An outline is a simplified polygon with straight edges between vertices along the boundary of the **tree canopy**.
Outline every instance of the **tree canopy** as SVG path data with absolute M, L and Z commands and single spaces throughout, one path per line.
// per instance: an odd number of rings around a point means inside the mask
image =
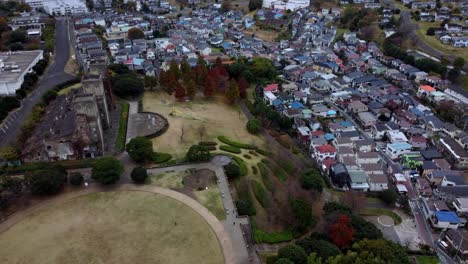
M 255 118 L 253 118 L 247 121 L 246 128 L 248 132 L 252 134 L 256 134 L 260 131 L 262 126 L 261 121 Z
M 146 162 L 151 160 L 152 159 L 153 151 L 153 145 L 151 140 L 145 137 L 135 137 L 130 140 L 126 147 L 126 149 L 129 155 L 135 162 L 140 163 Z
M 137 167 L 133 169 L 131 173 L 131 177 L 132 181 L 138 184 L 140 184 L 145 183 L 145 182 L 148 177 L 147 170 L 143 167 Z
M 323 179 L 319 172 L 315 169 L 311 169 L 306 171 L 301 175 L 300 180 L 301 184 L 304 189 L 310 190 L 314 190 L 320 193 L 323 191 Z
M 317 221 L 312 214 L 311 208 L 311 204 L 307 201 L 303 199 L 298 198 L 291 201 L 291 207 L 294 220 L 292 225 L 293 231 L 297 235 L 305 233 L 311 227 L 315 226 Z
M 279 249 L 278 254 L 278 259 L 286 259 L 290 261 L 295 264 L 307 264 L 307 255 L 304 249 L 299 246 L 292 244 L 286 246 Z
M 58 193 L 64 185 L 66 181 L 66 173 L 60 170 L 44 169 L 45 170 L 40 170 L 29 172 L 25 174 L 25 180 L 26 184 L 31 190 L 32 194 L 43 195 L 49 195 Z
M 141 78 L 135 73 L 126 73 L 128 74 L 115 75 L 112 79 L 112 86 L 113 90 L 118 96 L 127 97 L 135 97 L 141 94 L 144 90 L 144 84 Z
M 316 253 L 319 258 L 320 256 L 323 260 L 327 260 L 329 257 L 333 257 L 340 254 L 341 253 L 338 247 L 335 245 L 327 241 L 323 240 L 319 240 L 309 237 L 304 239 L 303 239 L 296 242 L 296 244 L 300 246 L 305 250 L 306 254 Z
M 128 30 L 128 37 L 130 40 L 141 39 L 145 38 L 144 32 L 140 29 L 136 27 L 134 27 Z
M 112 157 L 105 157 L 96 161 L 92 168 L 92 178 L 97 181 L 103 184 L 112 184 L 119 180 L 120 176 L 124 169 L 123 164 L 118 160 Z

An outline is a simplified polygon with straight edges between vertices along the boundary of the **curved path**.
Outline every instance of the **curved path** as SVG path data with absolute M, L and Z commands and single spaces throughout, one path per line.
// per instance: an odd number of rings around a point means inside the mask
M 223 224 L 210 212 L 205 207 L 195 200 L 181 193 L 167 189 L 159 187 L 147 185 L 137 185 L 125 184 L 114 188 L 100 188 L 96 186 L 92 186 L 85 189 L 53 197 L 44 202 L 13 215 L 4 222 L 0 224 L 0 233 L 4 232 L 17 223 L 34 213 L 44 208 L 59 204 L 92 193 L 104 191 L 142 191 L 167 196 L 185 204 L 198 213 L 208 224 L 215 233 L 221 247 L 224 256 L 225 264 L 237 264 L 230 236 L 225 231 Z

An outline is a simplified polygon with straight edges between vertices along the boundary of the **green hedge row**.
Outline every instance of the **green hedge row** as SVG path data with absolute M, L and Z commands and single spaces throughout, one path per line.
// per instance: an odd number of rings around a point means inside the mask
M 172 155 L 171 154 L 158 152 L 154 152 L 152 157 L 152 161 L 156 164 L 164 163 L 171 160 L 172 159 Z
M 224 136 L 220 136 L 219 135 L 218 140 L 228 145 L 243 149 L 252 149 L 256 150 L 257 148 L 255 145 L 242 143 L 231 140 Z
M 219 149 L 225 151 L 236 154 L 240 154 L 241 153 L 241 149 L 237 147 L 226 145 L 222 145 L 218 148 L 221 148 Z
M 259 162 L 257 165 L 260 171 L 262 178 L 264 184 L 267 189 L 272 192 L 274 191 L 274 187 L 272 182 L 270 178 L 270 174 L 268 170 L 268 169 L 263 162 Z
M 254 239 L 256 243 L 265 243 L 272 244 L 286 242 L 291 241 L 293 238 L 292 232 L 288 231 L 280 232 L 271 232 L 271 233 L 260 230 L 256 228 L 254 230 Z
M 199 145 L 200 149 L 208 151 L 212 151 L 216 150 L 216 146 L 212 145 Z
M 200 140 L 199 145 L 204 146 L 216 146 L 217 144 L 217 142 L 209 141 L 201 141 Z
M 253 191 L 256 198 L 263 207 L 266 208 L 270 206 L 270 202 L 268 198 L 268 196 L 263 186 L 258 181 L 254 180 L 251 181 Z
M 264 156 L 269 156 L 270 154 L 270 152 L 264 150 L 259 148 L 258 147 L 255 151 L 260 154 Z
M 247 174 L 248 170 L 248 168 L 245 162 L 242 158 L 235 156 L 231 155 L 231 158 L 239 165 L 240 171 L 240 176 L 245 176 Z

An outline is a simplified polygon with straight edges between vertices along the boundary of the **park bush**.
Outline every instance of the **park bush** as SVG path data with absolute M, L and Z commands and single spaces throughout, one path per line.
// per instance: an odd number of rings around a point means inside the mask
M 69 175 L 69 181 L 71 185 L 76 186 L 81 186 L 84 180 L 84 178 L 82 174 L 80 173 L 73 173 Z
M 323 182 L 322 175 L 321 177 L 320 172 L 314 169 L 313 169 L 305 171 L 301 176 L 300 179 L 301 185 L 304 189 L 309 190 L 313 190 L 317 191 L 321 193 L 323 190 L 324 185 Z
M 221 148 L 219 149 L 225 151 L 236 154 L 240 154 L 241 152 L 241 150 L 237 147 L 226 145 L 222 145 L 218 148 Z
M 269 156 L 270 154 L 270 152 L 264 150 L 259 148 L 258 147 L 255 151 L 260 154 L 264 156 Z
M 151 140 L 145 137 L 138 137 L 132 138 L 126 146 L 126 149 L 129 155 L 132 160 L 138 163 L 143 163 L 148 161 L 152 159 L 153 149 L 153 145 Z
M 251 183 L 254 194 L 256 198 L 263 207 L 266 208 L 270 206 L 270 202 L 268 198 L 268 196 L 263 186 L 257 181 L 256 180 L 252 180 Z
M 167 162 L 171 160 L 172 159 L 172 155 L 168 153 L 157 152 L 153 152 L 152 157 L 152 162 L 156 164 L 159 164 Z
M 49 170 L 40 170 L 29 172 L 25 174 L 25 180 L 27 185 L 31 190 L 32 194 L 43 195 L 49 195 L 58 193 L 64 185 L 66 181 L 66 175 L 63 171 L 57 170 L 47 169 Z
M 219 135 L 218 140 L 228 145 L 243 149 L 257 149 L 257 147 L 255 145 L 242 143 L 235 141 L 231 140 L 228 138 L 224 136 L 220 136 Z
M 240 169 L 236 162 L 230 162 L 230 163 L 224 166 L 224 169 L 226 174 L 229 180 L 230 179 L 234 179 L 240 176 Z
M 253 134 L 257 134 L 261 129 L 262 124 L 261 124 L 260 120 L 259 120 L 255 118 L 248 120 L 248 121 L 246 125 L 246 128 L 249 133 Z
M 246 154 L 244 154 L 243 157 L 250 160 L 252 157 L 250 155 Z
M 137 167 L 133 169 L 131 173 L 131 178 L 134 183 L 139 184 L 145 183 L 145 182 L 148 177 L 147 170 L 143 167 Z
M 105 157 L 98 159 L 95 163 L 92 168 L 92 178 L 98 182 L 102 184 L 112 184 L 116 182 L 120 179 L 120 176 L 124 170 L 123 164 L 118 160 L 113 157 Z
M 186 160 L 189 162 L 196 162 L 207 161 L 211 160 L 211 156 L 212 157 L 210 152 L 206 150 L 202 147 L 198 145 L 192 145 L 186 155 Z
M 278 232 L 266 232 L 261 230 L 257 228 L 254 228 L 254 239 L 256 243 L 262 243 L 273 244 L 287 242 L 292 240 L 293 239 L 293 235 L 290 231 Z
M 216 146 L 217 144 L 217 142 L 209 141 L 201 141 L 200 140 L 199 145 L 204 146 Z
M 216 146 L 212 145 L 199 145 L 201 149 L 208 151 L 215 151 L 217 149 Z
M 235 156 L 231 156 L 232 159 L 239 165 L 240 171 L 240 176 L 245 176 L 247 174 L 248 170 L 248 168 L 245 162 L 242 158 Z

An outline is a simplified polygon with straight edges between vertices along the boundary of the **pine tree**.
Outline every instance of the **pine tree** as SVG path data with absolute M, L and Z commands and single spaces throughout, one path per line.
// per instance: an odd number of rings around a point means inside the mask
M 195 97 L 196 89 L 196 85 L 194 80 L 193 79 L 189 79 L 187 82 L 184 82 L 186 89 L 187 94 L 190 98 L 194 98 Z
M 247 98 L 247 89 L 249 86 L 249 84 L 244 77 L 241 77 L 238 82 L 239 89 L 240 95 L 240 97 L 244 99 Z
M 208 97 L 214 96 L 213 95 L 216 89 L 216 81 L 212 75 L 207 75 L 204 85 L 204 94 L 207 98 Z
M 207 76 L 208 72 L 208 70 L 205 59 L 200 55 L 199 55 L 197 60 L 197 64 L 195 68 L 195 73 L 196 83 L 199 87 L 203 87 L 205 83 L 205 80 Z
M 177 79 L 177 82 L 180 78 L 181 73 L 180 72 L 179 66 L 175 60 L 176 59 L 172 59 L 170 63 L 169 70 L 170 73 L 172 73 L 176 81 Z
M 239 98 L 239 88 L 237 82 L 233 79 L 232 78 L 229 82 L 228 89 L 226 93 L 226 97 L 227 97 L 229 103 L 232 104 L 236 102 Z

